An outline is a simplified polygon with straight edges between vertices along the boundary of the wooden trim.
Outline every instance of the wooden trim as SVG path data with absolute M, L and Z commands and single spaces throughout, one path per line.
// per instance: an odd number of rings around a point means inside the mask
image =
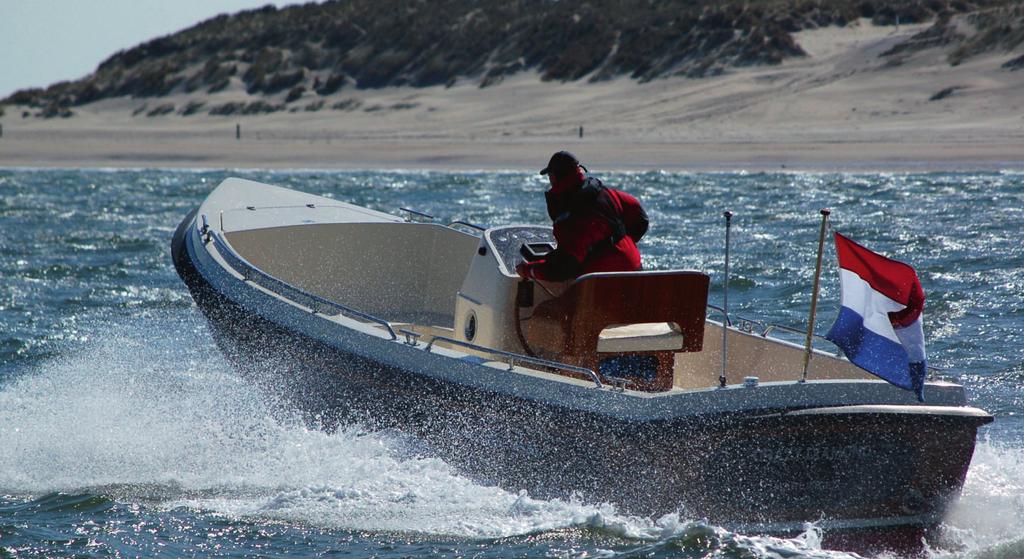
M 659 271 L 655 272 L 629 272 L 589 274 L 578 279 L 561 296 L 538 304 L 524 326 L 524 336 L 530 350 L 543 357 L 597 370 L 601 360 L 619 355 L 639 354 L 656 355 L 659 364 L 656 378 L 649 382 L 636 382 L 640 388 L 646 390 L 669 390 L 672 384 L 675 351 L 597 353 L 597 344 L 601 330 L 612 325 L 663 322 L 674 323 L 684 337 L 682 347 L 678 352 L 700 352 L 703 345 L 709 277 L 701 272 L 687 271 Z

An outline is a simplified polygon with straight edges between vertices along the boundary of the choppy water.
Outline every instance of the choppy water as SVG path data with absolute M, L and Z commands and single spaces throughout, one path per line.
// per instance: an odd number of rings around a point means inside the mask
M 791 540 L 735 534 L 686 516 L 624 517 L 612 504 L 540 499 L 475 484 L 437 460 L 418 457 L 400 433 L 364 433 L 357 426 L 331 434 L 306 428 L 296 412 L 267 399 L 237 377 L 213 346 L 204 323 L 169 262 L 168 241 L 179 220 L 225 176 L 243 176 L 390 211 L 406 205 L 446 218 L 489 224 L 544 221 L 541 180 L 529 173 L 0 170 L 0 557 L 23 556 L 468 556 L 670 557 L 703 558 L 850 557 L 842 552 L 820 550 L 815 529 Z M 875 249 L 916 265 L 927 293 L 926 328 L 931 362 L 966 385 L 974 402 L 998 417 L 982 434 L 960 504 L 929 556 L 1005 559 L 1024 557 L 1024 244 L 1024 174 L 680 174 L 656 173 L 603 173 L 608 182 L 637 194 L 649 209 L 654 226 L 642 244 L 648 268 L 682 267 L 708 270 L 716 283 L 711 300 L 719 303 L 724 208 L 735 211 L 731 305 L 745 316 L 801 327 L 808 307 L 820 207 L 832 207 L 834 227 Z M 824 276 L 819 331 L 825 331 L 838 306 L 838 281 L 831 265 Z

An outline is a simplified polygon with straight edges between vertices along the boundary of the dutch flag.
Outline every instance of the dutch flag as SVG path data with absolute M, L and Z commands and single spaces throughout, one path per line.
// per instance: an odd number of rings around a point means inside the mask
M 871 373 L 897 386 L 915 392 L 919 401 L 924 401 L 923 392 L 926 364 L 922 319 L 925 297 L 915 270 L 910 266 L 875 253 L 836 232 L 835 240 L 840 268 L 841 288 L 841 308 L 838 318 L 825 337 L 841 348 L 850 361 Z

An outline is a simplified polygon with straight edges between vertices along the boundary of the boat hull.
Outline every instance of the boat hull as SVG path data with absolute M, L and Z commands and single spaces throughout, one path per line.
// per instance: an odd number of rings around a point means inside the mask
M 543 402 L 477 386 L 442 381 L 419 373 L 420 362 L 370 355 L 357 338 L 326 341 L 268 313 L 254 311 L 260 301 L 242 300 L 200 271 L 197 256 L 204 250 L 190 213 L 176 231 L 172 245 L 174 265 L 207 319 L 219 348 L 245 376 L 293 402 L 319 424 L 357 423 L 368 429 L 398 429 L 426 442 L 430 451 L 476 480 L 545 498 L 575 495 L 588 502 L 613 502 L 627 513 L 655 515 L 676 511 L 742 531 L 783 534 L 803 532 L 807 522 L 817 522 L 831 535 L 851 545 L 858 533 L 877 543 L 884 534 L 920 543 L 920 534 L 938 524 L 949 502 L 959 494 L 972 455 L 977 428 L 986 421 L 969 416 L 875 412 L 801 414 L 775 410 L 696 414 L 668 419 L 630 418 Z

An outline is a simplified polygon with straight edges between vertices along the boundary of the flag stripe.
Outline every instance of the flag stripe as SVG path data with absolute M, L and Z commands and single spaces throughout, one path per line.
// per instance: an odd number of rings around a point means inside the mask
M 913 268 L 906 264 L 877 254 L 836 232 L 835 237 L 836 247 L 841 267 L 852 272 L 862 278 L 876 290 L 892 300 L 904 305 L 908 304 L 912 287 L 917 281 L 917 276 Z
M 908 358 L 911 363 L 920 362 L 925 362 L 926 358 L 923 328 L 923 321 L 920 316 L 915 322 L 906 327 L 895 329 L 895 333 L 900 342 L 908 354 Z
M 840 275 L 842 294 L 842 306 L 851 310 L 862 317 L 862 325 L 876 334 L 897 343 L 900 341 L 893 329 L 888 313 L 902 310 L 904 306 L 874 290 L 870 284 L 854 272 L 841 268 Z
M 843 350 L 848 359 L 858 366 L 901 388 L 913 390 L 914 386 L 906 351 L 899 343 L 875 333 L 865 327 L 861 316 L 847 307 L 842 307 L 839 316 L 826 337 Z

